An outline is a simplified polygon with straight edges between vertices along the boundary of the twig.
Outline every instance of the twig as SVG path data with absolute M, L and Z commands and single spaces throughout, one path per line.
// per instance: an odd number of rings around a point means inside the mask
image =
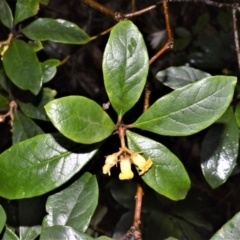
M 14 113 L 17 107 L 17 103 L 15 101 L 11 101 L 9 104 L 9 110 L 6 114 L 2 115 L 0 115 L 0 123 L 6 121 L 4 120 L 8 117 L 10 117 L 11 120 L 10 121 L 11 126 L 13 125 L 14 117 Z
M 148 86 L 148 85 L 147 83 L 145 87 L 144 98 L 144 103 L 143 112 L 146 112 L 149 107 L 150 104 L 149 103 L 150 99 L 151 91 Z
M 236 13 L 237 9 L 235 8 L 232 9 L 233 26 L 234 39 L 235 43 L 235 48 L 237 56 L 238 62 L 238 66 L 240 72 L 240 54 L 239 39 L 237 25 L 237 20 Z

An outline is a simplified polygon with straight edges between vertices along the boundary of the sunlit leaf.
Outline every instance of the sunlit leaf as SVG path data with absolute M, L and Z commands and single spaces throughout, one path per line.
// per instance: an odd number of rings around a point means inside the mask
M 31 226 L 33 227 L 20 226 L 19 228 L 20 240 L 32 240 L 36 239 L 36 237 L 40 235 L 41 231 L 41 226 Z
M 44 41 L 49 40 L 51 41 L 71 44 L 85 44 L 89 42 L 90 38 L 87 33 L 80 28 L 75 24 L 66 20 L 58 19 L 57 20 L 49 18 L 38 18 L 33 22 L 26 27 L 21 30 L 21 32 L 29 38 L 33 40 L 37 40 Z
M 142 92 L 145 85 L 149 67 L 147 50 L 142 35 L 134 24 L 130 21 L 122 21 L 116 25 L 112 30 L 107 44 L 105 50 L 103 60 L 103 71 L 105 87 L 110 101 L 117 114 L 120 119 L 127 111 L 133 107 L 138 100 Z
M 156 74 L 156 78 L 165 85 L 173 89 L 176 89 L 197 81 L 198 80 L 211 76 L 209 74 L 193 68 L 184 66 L 180 66 L 182 67 L 171 67 L 164 70 L 160 71 Z
M 20 88 L 24 90 L 30 90 L 33 94 L 37 95 L 41 89 L 42 83 L 42 72 L 40 64 L 34 51 L 28 44 L 21 40 L 13 39 L 8 49 L 5 53 L 3 57 L 3 63 L 6 73 L 10 80 Z
M 145 159 L 151 158 L 153 162 L 153 166 L 142 177 L 145 183 L 157 192 L 173 200 L 179 200 L 185 198 L 186 195 L 190 187 L 190 180 L 186 171 L 183 165 L 179 159 L 170 151 L 166 147 L 159 143 L 151 139 L 147 138 L 135 133 L 127 131 L 127 137 L 128 145 L 131 150 L 135 152 L 142 152 Z
M 60 98 L 48 103 L 45 107 L 46 111 L 49 118 L 56 128 L 65 136 L 73 141 L 87 144 L 101 141 L 111 135 L 115 128 L 114 124 L 106 112 L 95 102 L 87 98 L 80 96 L 70 96 L 66 97 Z
M 17 236 L 10 228 L 6 227 L 2 237 L 1 240 L 19 240 L 19 238 Z
M 67 181 L 83 167 L 94 155 L 98 149 L 98 145 L 89 145 L 85 146 L 77 144 L 67 139 L 61 135 L 57 135 L 43 134 L 30 139 L 28 139 L 12 146 L 0 155 L 0 180 L 1 184 L 0 189 L 0 196 L 10 199 L 15 199 L 28 198 L 41 195 L 61 185 Z
M 153 132 L 161 135 L 174 136 L 187 136 L 198 132 L 206 128 L 216 121 L 227 109 L 231 102 L 233 97 L 234 90 L 236 83 L 236 77 L 222 76 L 215 76 L 213 77 L 209 77 L 181 88 L 179 88 L 159 99 L 130 126 Z
M 201 166 L 203 174 L 206 180 L 212 188 L 216 188 L 225 182 L 228 178 L 236 165 L 237 155 L 238 157 L 239 139 L 238 127 L 234 115 L 233 109 L 230 107 L 220 119 L 210 127 L 208 132 L 204 139 L 202 144 L 201 155 Z
M 48 213 L 43 222 L 43 227 L 49 227 L 58 225 L 62 225 L 71 227 L 79 230 L 77 231 L 85 232 L 87 229 L 98 202 L 98 188 L 97 184 L 96 177 L 86 172 L 80 179 L 75 182 L 70 186 L 62 191 L 51 196 L 47 199 L 46 209 Z

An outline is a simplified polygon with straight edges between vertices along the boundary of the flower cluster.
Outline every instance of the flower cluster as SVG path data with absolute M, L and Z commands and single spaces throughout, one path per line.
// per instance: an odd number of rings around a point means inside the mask
M 141 175 L 148 171 L 151 167 L 153 163 L 150 157 L 147 161 L 143 156 L 138 153 L 133 152 L 135 153 L 128 154 L 124 151 L 120 149 L 120 151 L 116 153 L 114 153 L 106 157 L 105 164 L 103 167 L 103 172 L 104 174 L 108 174 L 110 177 L 110 170 L 113 166 L 117 165 L 118 161 L 120 164 L 120 169 L 121 171 L 119 175 L 119 179 L 122 180 L 132 179 L 134 175 L 131 169 L 131 164 L 135 165 L 139 171 L 139 175 Z

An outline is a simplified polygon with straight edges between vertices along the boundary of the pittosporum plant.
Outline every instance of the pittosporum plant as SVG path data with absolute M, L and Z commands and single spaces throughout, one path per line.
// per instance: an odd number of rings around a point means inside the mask
M 2 43 L 1 50 L 3 67 L 1 85 L 6 92 L 11 92 L 4 80 L 8 79 L 22 90 L 30 90 L 32 94 L 25 97 L 35 99 L 34 95 L 41 99 L 39 106 L 45 108 L 45 113 L 42 108 L 37 109 L 26 101 L 14 100 L 7 115 L 1 117 L 2 122 L 7 116 L 11 117 L 13 128 L 13 141 L 14 145 L 0 155 L 0 196 L 10 200 L 28 198 L 42 195 L 64 184 L 83 168 L 94 156 L 106 138 L 111 138 L 113 133 L 119 134 L 119 148 L 117 152 L 109 150 L 109 155 L 102 159 L 102 173 L 111 177 L 112 168 L 119 167 L 119 180 L 129 180 L 139 176 L 154 191 L 173 200 L 184 199 L 190 187 L 190 179 L 181 161 L 163 144 L 145 136 L 146 131 L 166 136 L 189 136 L 211 126 L 203 142 L 202 169 L 206 179 L 213 188 L 221 185 L 230 175 L 234 167 L 238 153 L 238 142 L 239 104 L 236 109 L 236 121 L 231 103 L 237 81 L 235 77 L 225 76 L 213 76 L 189 67 L 169 68 L 156 74 L 157 79 L 175 90 L 160 98 L 154 103 L 132 123 L 125 123 L 124 116 L 138 102 L 146 84 L 149 67 L 148 53 L 142 35 L 134 24 L 128 20 L 121 21 L 112 30 L 103 55 L 103 72 L 105 88 L 111 105 L 117 114 L 117 119 L 115 123 L 103 108 L 92 100 L 82 96 L 69 96 L 53 100 L 56 93 L 50 89 L 42 88 L 43 84 L 51 80 L 61 62 L 52 58 L 40 64 L 35 52 L 43 48 L 41 42 L 47 40 L 73 44 L 86 44 L 89 40 L 88 35 L 71 22 L 42 18 L 34 21 L 20 30 L 20 34 L 30 39 L 28 43 L 11 34 L 7 40 Z M 81 178 L 65 189 L 49 197 L 46 206 L 47 214 L 42 225 L 31 229 L 20 228 L 21 237 L 29 230 L 33 239 L 40 234 L 40 239 L 62 239 L 66 236 L 70 239 L 94 239 L 85 233 L 98 203 L 98 187 L 96 177 L 86 172 Z M 35 13 L 23 11 L 20 1 L 17 2 L 16 11 L 14 20 L 8 4 L 3 0 L 0 6 L 0 10 L 4 10 L 5 18 L 0 18 L 3 24 L 10 29 Z M 30 118 L 51 121 L 59 133 L 45 135 Z M 4 210 L 0 207 L 0 231 L 4 228 L 6 217 Z M 5 238 L 19 239 L 7 226 L 4 233 Z M 233 163 L 225 168 L 221 158 L 224 154 Z M 230 152 L 224 152 L 224 147 L 231 145 Z M 23 135 L 20 129 L 22 125 L 28 134 Z M 134 129 L 144 130 L 140 134 L 135 133 Z M 135 167 L 138 176 L 134 175 L 133 167 Z M 221 133 L 221 143 L 217 142 Z M 98 237 L 103 240 L 108 237 Z M 29 133 L 28 128 L 34 129 Z M 236 221 L 237 215 L 231 222 Z M 9 103 L 11 99 L 4 99 Z M 17 109 L 17 104 L 21 110 Z

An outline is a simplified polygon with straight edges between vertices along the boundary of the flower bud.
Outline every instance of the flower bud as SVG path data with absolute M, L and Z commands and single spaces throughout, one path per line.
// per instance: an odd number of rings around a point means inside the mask
M 103 167 L 103 174 L 108 174 L 110 177 L 110 170 L 113 166 L 117 164 L 118 160 L 118 156 L 117 153 L 116 153 L 109 155 L 106 157 L 105 164 Z
M 151 167 L 153 163 L 150 157 L 147 161 L 146 161 L 144 157 L 137 153 L 133 153 L 132 155 L 131 153 L 131 159 L 132 161 L 138 168 L 140 170 L 139 175 L 141 175 L 148 171 Z
M 119 179 L 121 180 L 125 180 L 132 179 L 134 175 L 131 169 L 131 163 L 129 158 L 127 157 L 120 160 L 120 165 L 121 173 L 119 175 Z

